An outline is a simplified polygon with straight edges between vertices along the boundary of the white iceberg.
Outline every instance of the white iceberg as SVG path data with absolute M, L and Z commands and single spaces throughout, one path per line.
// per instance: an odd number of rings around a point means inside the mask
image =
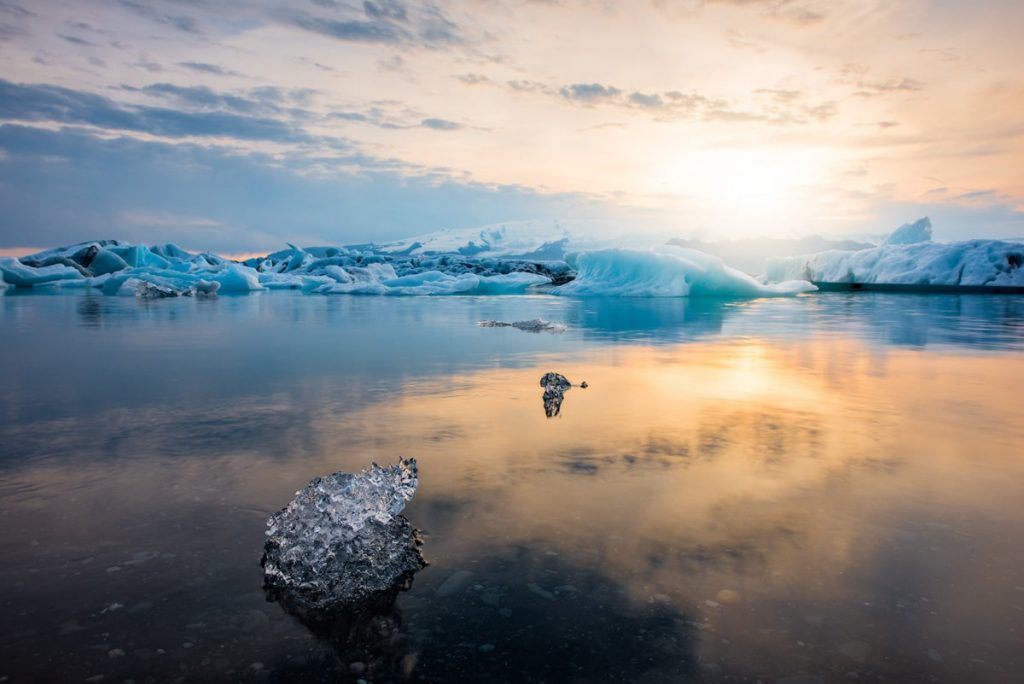
M 948 286 L 999 286 L 1024 287 L 1024 244 L 997 240 L 973 240 L 949 243 L 931 242 L 931 223 L 926 218 L 911 224 L 902 225 L 879 246 L 855 251 L 832 250 L 809 255 L 768 259 L 765 279 L 769 282 L 799 279 L 822 283 Z

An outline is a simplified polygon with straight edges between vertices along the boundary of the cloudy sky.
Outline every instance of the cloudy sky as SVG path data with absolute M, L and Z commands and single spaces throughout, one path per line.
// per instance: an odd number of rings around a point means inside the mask
M 307 244 L 386 240 L 439 229 L 525 219 L 590 220 L 619 229 L 718 239 L 755 235 L 870 235 L 929 214 L 940 238 L 1024 236 L 1024 4 L 1018 0 L 828 0 L 547 0 L 434 0 L 0 0 L 0 247 L 9 251 L 106 236 L 239 253 L 276 247 L 286 240 Z

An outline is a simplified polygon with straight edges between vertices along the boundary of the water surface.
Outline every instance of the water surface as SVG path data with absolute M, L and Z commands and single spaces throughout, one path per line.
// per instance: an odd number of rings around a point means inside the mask
M 1020 678 L 1024 615 L 1024 415 L 1019 398 L 1024 372 L 1024 300 L 1018 297 L 833 294 L 748 302 L 665 300 L 575 300 L 546 297 L 436 298 L 310 297 L 286 293 L 148 302 L 114 297 L 9 293 L 0 299 L 0 491 L 1 681 L 520 681 L 1005 682 Z M 396 602 L 316 630 L 264 598 L 259 564 L 265 520 L 313 476 L 416 456 L 422 481 L 406 516 L 424 532 L 428 566 Z M 537 379 L 550 369 L 591 386 L 569 390 L 558 417 L 546 418 Z M 560 336 L 475 326 L 478 319 L 524 320 L 537 316 L 568 325 Z

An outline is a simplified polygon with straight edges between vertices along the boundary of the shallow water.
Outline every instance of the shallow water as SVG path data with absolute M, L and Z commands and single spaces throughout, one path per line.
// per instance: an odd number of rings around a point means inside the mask
M 575 300 L 547 297 L 451 298 L 310 297 L 285 293 L 147 302 L 126 298 L 8 293 L 0 299 L 0 588 L 0 681 L 518 681 L 1007 682 L 1021 677 L 1024 636 L 1024 438 L 1024 298 L 835 294 L 743 302 L 667 300 Z M 416 456 L 421 486 L 405 514 L 424 532 L 428 566 L 394 604 L 313 629 L 263 597 L 259 564 L 265 520 L 315 475 Z M 591 386 L 569 390 L 557 418 L 546 418 L 538 380 L 549 369 Z M 569 326 L 562 335 L 477 327 L 478 319 L 521 320 L 538 316 Z

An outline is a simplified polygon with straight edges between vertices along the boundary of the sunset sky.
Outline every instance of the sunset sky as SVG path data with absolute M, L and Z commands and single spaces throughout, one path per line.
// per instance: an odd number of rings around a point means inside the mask
M 938 239 L 1024 236 L 1024 2 L 1013 0 L 812 1 L 808 0 L 517 1 L 287 0 L 0 0 L 0 248 L 16 249 L 107 237 L 235 252 L 276 248 L 286 240 L 306 244 L 387 240 L 440 229 L 524 219 L 592 221 L 620 232 L 645 231 L 708 239 L 810 234 L 868 237 L 928 214 Z

